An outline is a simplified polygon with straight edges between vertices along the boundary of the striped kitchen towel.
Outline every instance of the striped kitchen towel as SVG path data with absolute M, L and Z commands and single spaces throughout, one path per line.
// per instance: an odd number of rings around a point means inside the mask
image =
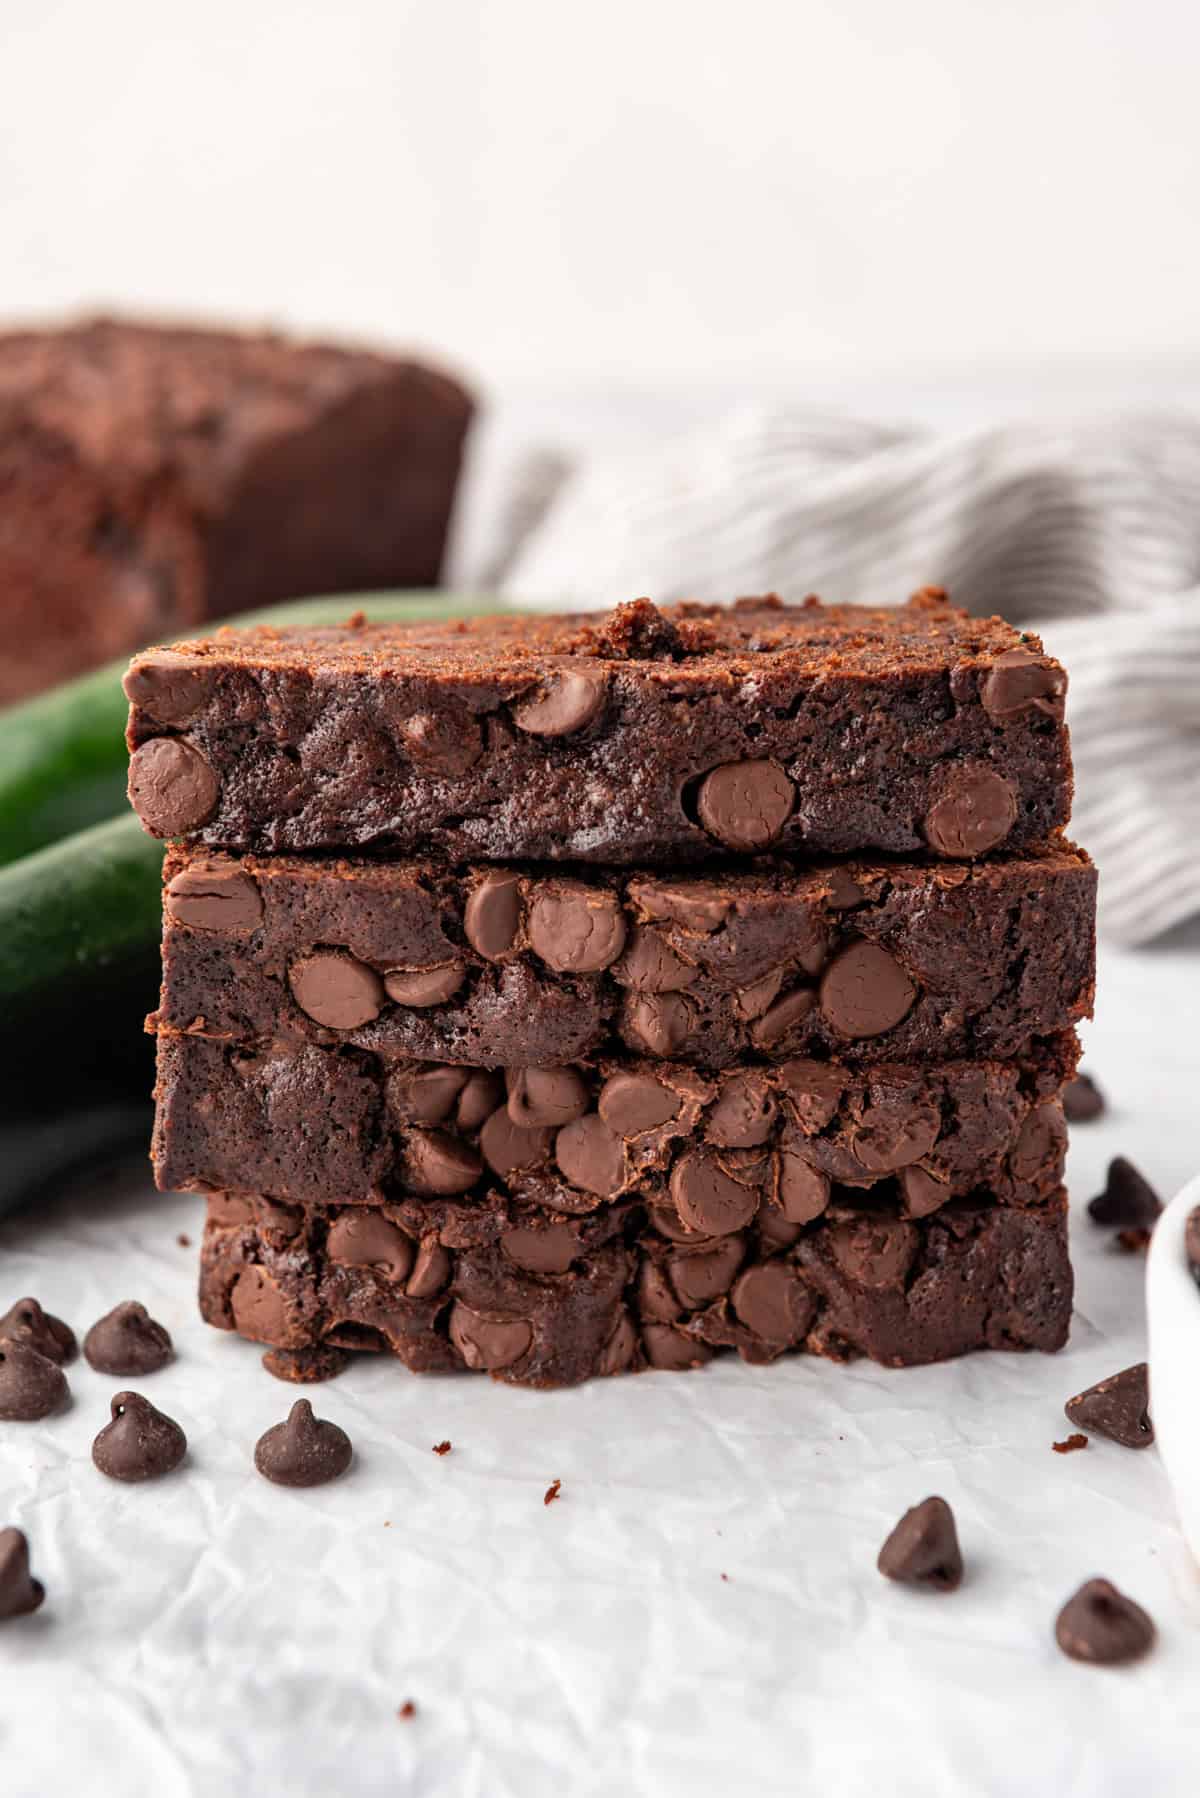
M 611 461 L 595 459 L 569 472 L 509 559 L 502 589 L 529 604 L 599 607 L 638 595 L 719 600 L 757 591 L 891 605 L 926 583 L 945 586 L 957 604 L 1037 628 L 1070 671 L 1069 712 L 1078 777 L 1072 832 L 1089 847 L 1101 870 L 1101 925 L 1108 938 L 1128 944 L 1146 941 L 1200 910 L 1200 417 L 1167 413 L 1056 424 L 1028 423 L 946 437 L 789 410 L 743 413 L 713 432 Z

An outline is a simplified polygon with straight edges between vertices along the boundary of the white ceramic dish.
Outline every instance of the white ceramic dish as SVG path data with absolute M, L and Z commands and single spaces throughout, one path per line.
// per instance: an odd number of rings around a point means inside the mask
M 1193 1555 L 1200 1561 L 1200 1405 L 1197 1395 L 1200 1372 L 1200 1289 L 1188 1266 L 1183 1242 L 1187 1215 L 1200 1203 L 1200 1178 L 1192 1179 L 1165 1209 L 1154 1230 L 1147 1266 L 1147 1307 L 1150 1377 L 1150 1409 L 1161 1456 L 1173 1489 L 1183 1531 Z

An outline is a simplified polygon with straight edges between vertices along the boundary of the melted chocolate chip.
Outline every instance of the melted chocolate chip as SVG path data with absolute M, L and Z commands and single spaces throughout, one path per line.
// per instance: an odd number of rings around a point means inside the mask
M 661 1370 L 684 1371 L 704 1365 L 712 1358 L 712 1351 L 698 1339 L 686 1335 L 670 1325 L 649 1322 L 642 1325 L 642 1339 L 647 1361 L 652 1368 Z
M 154 737 L 139 746 L 130 758 L 128 792 L 132 806 L 151 833 L 160 837 L 174 837 L 200 827 L 210 819 L 219 800 L 220 786 L 213 769 L 196 748 L 178 737 Z
M 383 1268 L 389 1279 L 400 1283 L 407 1277 L 413 1265 L 415 1250 L 412 1240 L 393 1222 L 366 1206 L 343 1210 L 330 1225 L 327 1240 L 327 1256 L 331 1263 L 357 1267 L 368 1266 Z
M 520 880 L 516 875 L 492 869 L 475 884 L 467 900 L 464 910 L 463 929 L 469 943 L 485 959 L 497 961 L 512 953 L 518 944 L 522 918 L 522 898 Z
M 515 1365 L 532 1347 L 533 1334 L 531 1325 L 525 1319 L 488 1318 L 458 1300 L 451 1310 L 449 1325 L 450 1338 L 468 1368 L 475 1370 L 498 1371 Z
M 694 982 L 697 971 L 678 956 L 662 934 L 650 926 L 637 926 L 616 970 L 617 978 L 634 990 L 656 993 L 684 990 Z
M 953 1512 L 944 1499 L 932 1496 L 906 1512 L 889 1535 L 879 1553 L 877 1567 L 885 1577 L 902 1583 L 919 1585 L 936 1592 L 947 1593 L 957 1589 L 963 1577 L 963 1563 Z
M 286 1302 L 277 1284 L 259 1266 L 247 1266 L 239 1275 L 230 1294 L 230 1307 L 238 1333 L 248 1339 L 285 1347 L 284 1339 L 289 1331 Z
M 635 900 L 647 917 L 676 923 L 691 935 L 710 935 L 724 923 L 731 908 L 732 900 L 718 885 L 697 879 L 674 882 L 659 880 L 634 882 L 630 889 Z
M 828 1246 L 839 1269 L 848 1280 L 872 1290 L 902 1285 L 921 1241 L 913 1224 L 885 1218 L 864 1217 L 833 1226 L 828 1233 Z
M 968 858 L 982 855 L 1002 842 L 1009 834 L 1018 816 L 1017 795 L 1012 782 L 993 770 L 965 768 L 956 770 L 948 777 L 941 794 L 926 816 L 924 826 L 927 842 L 936 853 L 953 858 Z
M 816 994 L 809 988 L 797 988 L 775 1000 L 761 1016 L 752 1024 L 750 1032 L 751 1040 L 757 1048 L 772 1048 L 781 1042 L 811 1014 L 816 1004 Z
M 45 1417 L 65 1403 L 69 1392 L 67 1380 L 59 1365 L 22 1341 L 0 1340 L 0 1420 L 35 1421 Z
M 1154 1644 L 1156 1633 L 1154 1623 L 1145 1611 L 1105 1579 L 1094 1579 L 1085 1583 L 1064 1606 L 1056 1621 L 1055 1634 L 1058 1645 L 1069 1658 L 1097 1665 L 1120 1665 L 1130 1663 L 1144 1656 Z
M 45 1597 L 44 1587 L 31 1573 L 27 1538 L 20 1529 L 9 1527 L 0 1531 L 0 1621 L 32 1613 L 40 1607 Z
M 793 1058 L 779 1067 L 778 1076 L 798 1121 L 805 1133 L 814 1134 L 827 1126 L 837 1111 L 846 1083 L 846 1077 L 840 1069 L 829 1064 L 802 1058 Z
M 717 767 L 704 778 L 697 795 L 697 813 L 704 829 L 728 848 L 746 851 L 766 849 L 780 834 L 790 814 L 794 796 L 793 785 L 781 768 L 769 760 L 750 760 Z
M 483 752 L 483 736 L 478 722 L 465 707 L 445 704 L 436 711 L 414 713 L 403 719 L 398 730 L 404 747 L 412 761 L 427 774 L 460 777 L 476 764 Z
M 343 1474 L 351 1463 L 353 1452 L 350 1438 L 340 1427 L 329 1421 L 316 1418 L 309 1400 L 301 1399 L 293 1405 L 286 1420 L 270 1428 L 259 1438 L 254 1451 L 254 1466 L 262 1476 L 274 1483 L 290 1487 L 305 1488 L 327 1483 Z
M 614 895 L 572 880 L 545 884 L 534 891 L 529 910 L 529 937 L 532 948 L 548 966 L 558 973 L 597 972 L 610 966 L 620 955 L 626 939 L 626 922 Z
M 932 1149 L 938 1138 L 941 1119 L 937 1107 L 926 1101 L 899 1102 L 866 1107 L 850 1137 L 851 1150 L 856 1161 L 869 1172 L 879 1174 L 895 1171 L 917 1161 Z
M 554 1223 L 543 1228 L 519 1227 L 506 1231 L 500 1240 L 501 1251 L 516 1265 L 529 1272 L 546 1275 L 556 1275 L 567 1271 L 580 1251 L 575 1231 L 569 1223 Z
M 602 1352 L 597 1371 L 602 1375 L 613 1375 L 624 1371 L 633 1362 L 637 1349 L 637 1332 L 628 1314 L 623 1310 L 612 1333 Z
M 164 1327 L 151 1318 L 143 1305 L 135 1301 L 127 1301 L 117 1306 L 97 1322 L 84 1339 L 83 1352 L 90 1366 L 100 1373 L 119 1376 L 144 1375 L 161 1369 L 172 1359 L 173 1349 L 170 1336 Z
M 683 1307 L 662 1265 L 648 1258 L 643 1261 L 639 1271 L 636 1294 L 637 1310 L 642 1318 L 661 1323 L 672 1323 L 682 1315 Z
M 467 1068 L 433 1065 L 429 1066 L 401 1066 L 388 1077 L 386 1088 L 388 1107 L 392 1116 L 401 1123 L 439 1124 L 449 1117 L 468 1080 Z
M 358 1028 L 377 1018 L 384 1001 L 384 987 L 377 973 L 347 951 L 321 951 L 295 959 L 288 972 L 289 985 L 297 1006 L 316 1022 L 331 1029 L 348 1030 Z
M 951 1186 L 920 1166 L 911 1166 L 903 1169 L 900 1180 L 905 1216 L 912 1218 L 919 1218 L 930 1215 L 947 1203 L 952 1195 Z
M 1067 1127 L 1061 1103 L 1056 1098 L 1033 1107 L 1025 1118 L 1009 1156 L 1010 1170 L 1017 1179 L 1031 1181 L 1039 1179 L 1051 1180 L 1056 1184 L 1061 1180 L 1063 1159 L 1067 1145 Z
M 423 1238 L 418 1248 L 414 1267 L 406 1289 L 408 1296 L 421 1300 L 427 1300 L 438 1296 L 448 1284 L 452 1273 L 452 1262 L 449 1254 L 433 1234 Z
M 470 1072 L 459 1096 L 455 1112 L 458 1129 L 468 1132 L 478 1130 L 504 1100 L 504 1082 L 500 1073 L 489 1070 L 477 1069 Z
M 1014 648 L 999 654 L 981 687 L 981 703 L 992 721 L 1003 723 L 1034 709 L 1060 722 L 1064 716 L 1067 679 L 1065 671 L 1056 665 L 1046 666 L 1047 658 L 1036 656 L 1025 648 Z
M 134 1483 L 160 1477 L 173 1470 L 182 1462 L 187 1450 L 186 1435 L 177 1423 L 159 1411 L 139 1394 L 126 1391 L 117 1394 L 111 1401 L 111 1421 L 99 1433 L 93 1443 L 92 1458 L 97 1469 L 109 1477 L 123 1482 Z
M 16 1301 L 0 1320 L 0 1341 L 20 1342 L 59 1365 L 68 1365 L 78 1352 L 75 1334 L 63 1320 L 44 1311 L 36 1298 L 25 1297 Z
M 263 919 L 263 901 L 256 882 L 249 874 L 226 868 L 189 867 L 174 875 L 165 890 L 164 905 L 170 917 L 178 924 L 194 929 L 230 934 L 245 934 L 257 930 Z
M 655 1057 L 668 1057 L 680 1051 L 688 1043 L 693 1027 L 693 1013 L 685 998 L 680 994 L 643 995 L 630 998 L 624 1012 L 624 1033 L 631 1046 Z

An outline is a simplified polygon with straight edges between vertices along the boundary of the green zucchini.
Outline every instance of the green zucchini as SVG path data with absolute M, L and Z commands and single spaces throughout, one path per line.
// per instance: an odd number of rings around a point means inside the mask
M 128 662 L 124 659 L 0 712 L 0 867 L 120 811 L 125 805 L 126 756 L 124 733 L 128 705 L 120 685 Z M 442 619 L 504 609 L 492 598 L 416 591 L 408 593 L 360 594 L 281 604 L 212 624 L 321 626 L 339 623 L 357 610 L 375 620 Z

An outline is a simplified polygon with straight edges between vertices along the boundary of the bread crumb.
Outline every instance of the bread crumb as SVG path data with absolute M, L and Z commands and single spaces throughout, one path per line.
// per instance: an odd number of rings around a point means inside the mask
M 1088 1437 L 1084 1434 L 1076 1432 L 1070 1435 L 1062 1441 L 1053 1441 L 1052 1446 L 1053 1451 L 1060 1454 L 1070 1453 L 1088 1447 Z
M 444 1456 L 451 1452 L 452 1445 L 449 1440 L 444 1440 L 433 1446 L 432 1452 L 439 1456 Z
M 560 1479 L 555 1479 L 551 1484 L 545 1493 L 543 1501 L 544 1505 L 549 1505 L 560 1497 L 561 1487 L 562 1483 Z

